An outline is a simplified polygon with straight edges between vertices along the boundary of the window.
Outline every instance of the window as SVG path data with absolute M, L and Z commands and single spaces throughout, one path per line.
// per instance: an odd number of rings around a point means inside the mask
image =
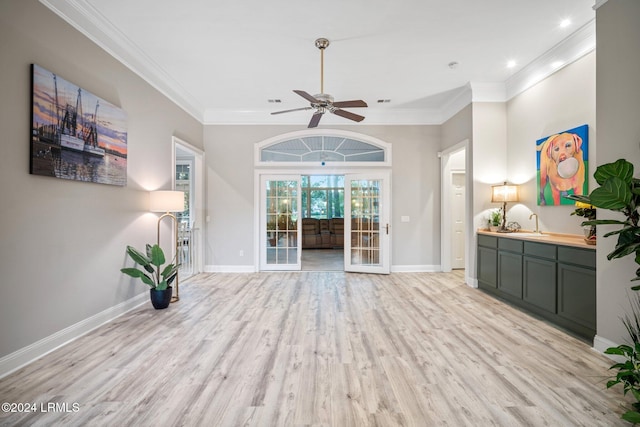
M 260 149 L 260 162 L 319 162 L 323 164 L 327 162 L 386 162 L 386 156 L 385 149 L 370 143 L 342 136 L 304 136 L 273 143 Z
M 344 217 L 344 176 L 340 175 L 303 175 L 301 187 L 302 209 L 302 218 L 308 218 L 327 219 Z

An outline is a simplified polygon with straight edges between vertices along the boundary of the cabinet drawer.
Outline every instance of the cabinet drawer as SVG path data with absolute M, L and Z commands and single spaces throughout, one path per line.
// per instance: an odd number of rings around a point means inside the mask
M 563 246 L 558 246 L 558 261 L 561 262 L 573 264 L 591 268 L 595 269 L 596 263 L 596 251 L 594 250 L 581 249 Z
M 556 260 L 556 250 L 557 246 L 541 243 L 525 241 L 524 244 L 524 253 L 527 255 L 531 255 L 544 258 Z
M 478 245 L 481 246 L 493 248 L 497 248 L 498 246 L 497 241 L 498 241 L 497 237 L 478 234 Z
M 523 240 L 518 240 L 506 238 L 499 238 L 498 241 L 498 249 L 503 250 L 514 252 L 523 253 Z

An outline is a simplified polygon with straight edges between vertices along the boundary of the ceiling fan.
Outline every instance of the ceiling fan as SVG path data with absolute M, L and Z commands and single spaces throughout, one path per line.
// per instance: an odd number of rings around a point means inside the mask
M 308 128 L 312 128 L 317 127 L 322 116 L 327 111 L 333 114 L 358 122 L 362 121 L 365 117 L 348 111 L 342 110 L 342 108 L 367 107 L 366 101 L 360 100 L 342 101 L 334 102 L 333 96 L 324 93 L 323 84 L 323 79 L 324 51 L 330 44 L 329 40 L 325 38 L 318 38 L 315 42 L 315 46 L 320 49 L 321 55 L 321 72 L 320 93 L 313 96 L 306 92 L 301 90 L 292 91 L 310 102 L 311 106 L 274 112 L 271 113 L 272 115 L 304 110 L 315 110 L 309 123 Z

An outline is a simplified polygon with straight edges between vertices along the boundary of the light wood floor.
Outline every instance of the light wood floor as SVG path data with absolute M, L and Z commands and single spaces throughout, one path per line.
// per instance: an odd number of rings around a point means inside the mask
M 157 312 L 148 303 L 1 380 L 0 395 L 2 402 L 67 403 L 71 413 L 0 414 L 0 425 L 75 426 L 399 426 L 602 426 L 629 425 L 619 420 L 621 392 L 604 388 L 610 360 L 590 349 L 589 345 L 463 284 L 461 273 L 369 275 L 338 272 L 289 272 L 274 273 L 198 275 L 180 285 L 181 301 Z
M 344 249 L 303 249 L 301 257 L 301 269 L 304 271 L 344 271 Z

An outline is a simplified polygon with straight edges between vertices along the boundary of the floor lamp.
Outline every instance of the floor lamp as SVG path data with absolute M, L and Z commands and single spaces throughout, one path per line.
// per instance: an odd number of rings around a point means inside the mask
M 164 212 L 164 214 L 159 217 L 157 223 L 157 244 L 160 245 L 160 228 L 162 220 L 167 217 L 171 218 L 173 221 L 175 229 L 174 244 L 175 242 L 175 253 L 176 269 L 178 266 L 178 223 L 176 216 L 170 212 L 184 212 L 184 192 L 180 191 L 152 191 L 150 194 L 150 212 Z M 172 298 L 171 302 L 175 302 L 179 300 L 179 279 L 178 274 L 176 274 L 175 283 L 175 294 Z
M 491 202 L 496 203 L 502 203 L 502 223 L 498 231 L 503 233 L 511 231 L 506 228 L 506 206 L 507 202 L 519 202 L 519 187 L 516 185 L 508 184 L 505 182 L 502 184 L 492 186 L 492 197 Z

